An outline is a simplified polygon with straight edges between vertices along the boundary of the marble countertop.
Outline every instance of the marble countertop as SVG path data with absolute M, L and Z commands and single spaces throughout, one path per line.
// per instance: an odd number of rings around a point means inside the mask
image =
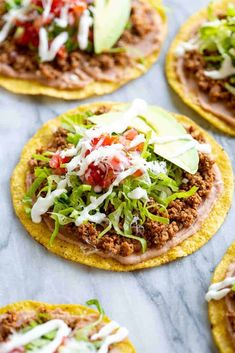
M 157 268 L 131 273 L 114 273 L 102 271 L 71 263 L 48 252 L 28 236 L 15 215 L 12 207 L 9 186 L 10 176 L 19 158 L 22 147 L 44 122 L 79 104 L 78 102 L 67 102 L 41 97 L 35 98 L 13 95 L 1 89 L 0 94 L 0 164 L 1 168 L 0 177 L 1 200 L 0 225 L 0 306 L 15 301 L 30 299 L 57 303 L 83 303 L 90 298 L 99 298 L 105 309 L 107 314 L 129 328 L 131 338 L 136 346 L 138 353 L 193 353 L 197 352 L 206 353 L 216 352 L 210 331 L 207 314 L 207 307 L 204 297 L 215 267 L 234 238 L 235 220 L 235 203 L 221 229 L 208 244 L 192 255 L 179 261 Z M 157 104 L 171 111 L 180 112 L 192 118 L 211 133 L 230 155 L 235 167 L 235 139 L 220 134 L 185 106 L 169 88 L 164 75 L 164 59 L 169 44 L 180 26 L 189 15 L 206 5 L 208 1 L 202 0 L 193 1 L 183 0 L 165 0 L 165 4 L 168 8 L 169 24 L 169 34 L 159 61 L 145 76 L 133 82 L 111 95 L 100 98 L 94 98 L 88 101 L 104 100 L 129 101 L 137 97 L 145 98 L 149 103 Z

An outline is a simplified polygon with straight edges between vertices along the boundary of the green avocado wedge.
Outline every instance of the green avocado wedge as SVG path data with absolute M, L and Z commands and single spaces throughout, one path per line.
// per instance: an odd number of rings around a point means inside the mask
M 182 138 L 174 142 L 160 143 L 155 143 L 154 152 L 158 155 L 178 166 L 182 169 L 191 174 L 195 174 L 198 170 L 199 158 L 199 154 L 195 147 L 175 157 L 176 152 L 182 149 L 184 145 L 189 143 L 188 139 L 183 141 L 182 136 L 187 134 L 187 132 L 183 126 L 179 123 L 177 121 L 172 114 L 156 106 L 148 106 L 147 111 L 143 117 L 136 117 L 130 122 L 130 126 L 135 128 L 141 132 L 146 133 L 150 130 L 153 131 L 152 135 L 163 136 L 179 136 Z M 108 119 L 114 123 L 119 123 L 123 118 L 123 113 L 119 111 L 120 112 L 112 112 L 100 115 L 96 117 L 89 118 L 90 121 L 98 125 L 102 125 L 107 123 Z
M 131 0 L 95 0 L 94 28 L 94 43 L 95 53 L 98 54 L 110 50 L 113 46 L 118 40 L 122 34 L 124 30 L 130 16 L 131 6 Z

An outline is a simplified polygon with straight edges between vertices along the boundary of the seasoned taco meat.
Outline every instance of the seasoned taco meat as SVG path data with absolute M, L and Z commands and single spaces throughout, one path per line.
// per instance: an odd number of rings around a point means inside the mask
M 50 86 L 60 89 L 73 90 L 77 88 L 82 88 L 92 82 L 119 82 L 125 79 L 126 76 L 131 68 L 141 66 L 141 62 L 144 58 L 158 50 L 161 43 L 162 35 L 162 19 L 155 9 L 146 2 L 139 0 L 133 0 L 130 20 L 130 24 L 121 37 L 116 46 L 116 51 L 97 55 L 91 52 L 85 51 L 78 49 L 66 52 L 61 55 L 57 55 L 53 61 L 49 62 L 40 62 L 37 52 L 17 43 L 13 36 L 9 36 L 4 42 L 0 44 L 0 74 L 3 76 L 36 81 L 48 86 Z

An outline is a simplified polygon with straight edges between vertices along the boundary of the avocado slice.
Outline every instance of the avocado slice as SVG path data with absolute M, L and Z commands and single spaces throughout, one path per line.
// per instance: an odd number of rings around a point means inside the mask
M 151 130 L 158 136 L 180 136 L 188 134 L 184 127 L 175 119 L 173 115 L 158 107 L 153 106 L 149 106 L 145 115 L 142 120 L 139 116 L 135 118 L 130 122 L 130 127 L 134 127 L 139 131 L 145 133 Z M 193 148 L 178 156 L 174 157 L 175 153 L 190 141 L 180 139 L 182 140 L 160 144 L 155 143 L 155 153 L 183 169 L 191 174 L 195 174 L 198 170 L 199 156 L 197 149 Z M 124 113 L 120 112 L 112 112 L 89 118 L 90 121 L 98 125 L 103 125 L 110 121 L 113 123 L 120 123 Z M 126 109 L 125 105 L 124 111 Z
M 94 28 L 94 45 L 95 53 L 99 54 L 112 48 L 114 44 L 118 41 L 124 30 L 130 16 L 131 6 L 131 0 L 95 0 Z

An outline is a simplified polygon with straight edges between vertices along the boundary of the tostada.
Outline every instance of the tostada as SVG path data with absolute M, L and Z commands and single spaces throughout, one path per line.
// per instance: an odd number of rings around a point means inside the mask
M 0 308 L 0 353 L 26 353 L 30 352 L 53 353 L 71 353 L 75 352 L 88 353 L 135 353 L 135 349 L 128 339 L 128 330 L 114 321 L 110 321 L 104 314 L 104 312 L 97 300 L 91 300 L 86 303 L 90 305 L 96 304 L 98 311 L 85 306 L 72 304 L 61 304 L 55 305 L 31 301 L 20 302 L 8 305 L 4 308 Z
M 135 99 L 132 104 L 106 103 L 98 103 L 82 106 L 46 123 L 25 146 L 19 163 L 13 173 L 11 186 L 13 201 L 16 213 L 31 236 L 50 250 L 68 259 L 92 266 L 110 270 L 125 271 L 154 266 L 188 255 L 200 247 L 215 233 L 222 223 L 230 207 L 233 190 L 232 170 L 228 157 L 222 148 L 205 132 L 189 119 L 176 114 L 171 114 L 140 99 Z
M 166 32 L 166 17 L 160 0 L 49 0 L 0 0 L 0 85 L 13 92 L 25 94 L 42 94 L 65 99 L 81 99 L 95 94 L 100 95 L 112 92 L 122 85 L 146 72 L 157 58 Z
M 195 110 L 212 124 L 222 131 L 231 135 L 235 135 L 235 2 L 228 0 L 218 0 L 220 1 L 211 2 L 207 9 L 204 9 L 194 15 L 184 24 L 174 40 L 168 53 L 166 65 L 167 76 L 170 84 L 183 100 L 187 104 Z
M 233 243 L 227 251 L 222 260 L 216 269 L 213 278 L 212 283 L 206 295 L 206 299 L 209 303 L 209 314 L 213 336 L 219 349 L 220 349 L 221 353 L 233 353 L 235 350 L 235 243 Z

